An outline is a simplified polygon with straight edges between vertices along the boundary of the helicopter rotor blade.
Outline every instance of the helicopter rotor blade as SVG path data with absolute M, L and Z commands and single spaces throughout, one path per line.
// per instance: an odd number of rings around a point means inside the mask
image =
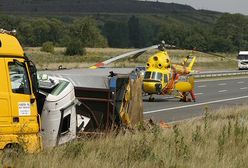
M 141 55 L 147 51 L 148 50 L 144 51 L 138 53 L 131 57 L 131 59 L 135 59 L 139 57 Z
M 191 56 L 195 53 L 193 52 L 203 53 L 201 54 L 206 54 L 221 58 L 232 61 L 239 62 L 239 60 L 232 58 L 230 58 L 226 56 L 219 54 L 218 54 L 211 52 L 206 52 L 200 51 L 195 48 L 193 48 L 192 50 L 191 48 L 191 53 L 188 55 Z M 248 63 L 240 62 L 240 64 L 245 65 L 247 65 Z M 185 50 L 185 49 L 174 47 L 174 49 L 176 49 Z M 187 50 L 189 50 L 188 48 Z
M 226 56 L 223 55 L 210 52 L 206 52 L 198 51 L 196 49 L 196 51 L 201 53 L 210 55 L 214 56 L 225 59 L 237 62 L 239 61 L 236 59 L 230 58 Z
M 128 57 L 132 55 L 134 55 L 138 57 L 139 56 L 148 50 L 153 49 L 159 48 L 158 47 L 158 45 L 154 45 L 152 46 L 140 49 L 126 53 L 122 54 L 112 58 L 96 64 L 88 68 L 93 69 L 95 69 L 100 67 L 104 67 L 104 66 L 116 61 L 120 59 Z

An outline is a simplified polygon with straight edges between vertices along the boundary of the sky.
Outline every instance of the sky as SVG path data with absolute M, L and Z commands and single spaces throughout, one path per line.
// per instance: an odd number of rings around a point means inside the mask
M 234 13 L 239 13 L 243 14 L 248 15 L 248 0 L 158 0 L 160 2 L 166 2 L 170 3 L 170 2 L 182 4 L 186 4 L 191 6 L 195 8 L 196 9 L 203 9 L 216 11 Z M 157 0 L 152 0 L 152 1 L 156 1 Z

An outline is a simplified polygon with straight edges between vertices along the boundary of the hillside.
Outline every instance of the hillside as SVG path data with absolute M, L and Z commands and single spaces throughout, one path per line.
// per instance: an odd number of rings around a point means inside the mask
M 140 14 L 151 13 L 164 14 L 168 14 L 189 13 L 193 14 L 198 12 L 200 12 L 189 6 L 172 3 L 153 2 L 147 1 L 125 0 L 1 0 L 0 9 L 3 13 L 10 14 L 22 14 L 45 15 L 75 15 L 88 14 L 111 13 L 123 13 L 128 14 L 133 13 Z M 217 12 L 209 12 L 208 10 L 207 14 L 208 13 L 215 15 Z M 206 12 L 200 11 L 206 14 Z
M 78 40 L 87 47 L 102 47 L 125 48 L 140 48 L 152 45 L 164 40 L 169 44 L 173 44 L 181 48 L 197 48 L 204 51 L 230 52 L 246 49 L 248 39 L 246 38 L 248 21 L 246 16 L 238 14 L 227 14 L 205 10 L 197 10 L 189 6 L 172 3 L 130 0 L 28 0 L 1 0 L 0 7 L 0 27 L 10 30 L 17 29 L 20 40 L 26 46 L 37 47 L 48 41 L 52 42 L 57 46 L 65 47 L 72 41 Z M 82 25 L 85 31 L 77 31 L 82 29 Z M 235 25 L 240 25 L 237 29 Z

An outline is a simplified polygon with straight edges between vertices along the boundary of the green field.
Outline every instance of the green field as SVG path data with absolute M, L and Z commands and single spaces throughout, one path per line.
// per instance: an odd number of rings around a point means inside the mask
M 134 129 L 130 130 L 126 129 L 121 130 L 117 136 L 113 133 L 89 138 L 83 137 L 77 141 L 52 149 L 46 150 L 38 154 L 19 154 L 19 156 L 14 158 L 14 163 L 15 167 L 36 168 L 64 168 L 71 167 L 75 168 L 88 167 L 106 167 L 110 168 L 123 167 L 140 167 L 149 168 L 153 167 L 186 168 L 198 167 L 205 168 L 213 167 L 224 168 L 237 168 L 247 167 L 248 163 L 247 157 L 248 157 L 248 105 L 241 105 L 232 107 L 224 107 L 219 111 L 213 111 L 207 108 L 203 111 L 204 117 L 199 119 L 194 119 L 171 125 L 171 128 L 162 128 L 157 125 L 152 125 L 147 122 L 139 125 Z M 0 157 L 5 157 L 2 153 Z
M 94 64 L 108 59 L 114 56 L 128 52 L 135 49 L 125 49 L 103 48 L 86 48 L 87 54 L 83 56 L 65 56 L 64 54 L 65 48 L 55 48 L 55 52 L 54 54 L 43 52 L 41 52 L 39 47 L 32 48 L 28 47 L 30 48 L 25 48 L 25 51 L 30 59 L 34 61 L 38 69 L 57 69 L 58 66 L 61 65 L 65 68 L 86 68 Z M 207 54 L 196 52 L 193 54 L 197 56 L 197 60 L 195 66 L 195 70 L 220 70 L 233 69 L 237 69 L 237 62 L 226 59 L 220 58 Z M 126 67 L 145 66 L 146 61 L 150 56 L 156 52 L 156 50 L 152 50 L 144 54 L 135 60 L 126 59 L 116 62 L 108 66 L 115 67 Z M 183 58 L 188 55 L 192 51 L 186 50 L 168 50 L 168 52 L 171 57 L 173 63 L 180 63 Z M 221 54 L 229 58 L 235 59 L 237 54 Z

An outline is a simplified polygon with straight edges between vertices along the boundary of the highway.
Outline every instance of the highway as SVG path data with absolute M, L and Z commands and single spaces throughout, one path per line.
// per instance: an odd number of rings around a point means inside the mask
M 179 100 L 171 96 L 167 96 L 155 95 L 155 102 L 148 102 L 149 95 L 143 98 L 144 102 L 144 115 L 146 119 L 151 118 L 156 121 L 160 121 L 171 122 L 202 116 L 206 107 L 210 110 L 222 108 L 226 106 L 236 106 L 244 104 L 248 104 L 248 76 L 244 77 L 238 77 L 226 79 L 218 79 L 199 80 L 195 82 L 195 94 L 197 99 L 196 102 L 179 102 Z M 106 68 L 94 70 L 80 69 L 76 69 L 57 71 L 46 71 L 40 72 L 60 77 L 64 77 L 70 80 L 76 86 L 87 87 L 85 83 L 87 76 L 94 76 L 96 77 L 91 79 L 94 81 L 87 80 L 88 85 L 95 85 L 96 81 L 100 79 L 100 76 L 106 76 L 111 69 Z M 122 73 L 126 74 L 131 72 L 132 68 L 112 68 L 112 70 L 117 73 Z M 224 73 L 226 71 L 215 71 L 220 73 Z M 97 81 L 100 83 L 103 81 Z M 98 87 L 104 87 L 103 85 Z
M 208 110 L 213 110 L 225 107 L 226 106 L 237 106 L 248 103 L 248 77 L 244 77 L 240 78 L 236 78 L 220 80 L 204 80 L 196 81 L 195 86 L 195 92 L 197 100 L 196 102 L 179 102 L 178 99 L 174 98 L 170 96 L 155 96 L 155 102 L 148 102 L 149 96 L 145 96 L 143 100 L 144 100 L 144 112 L 145 118 L 150 118 L 156 121 L 160 121 L 171 122 L 178 121 L 190 118 L 202 116 L 207 106 Z

